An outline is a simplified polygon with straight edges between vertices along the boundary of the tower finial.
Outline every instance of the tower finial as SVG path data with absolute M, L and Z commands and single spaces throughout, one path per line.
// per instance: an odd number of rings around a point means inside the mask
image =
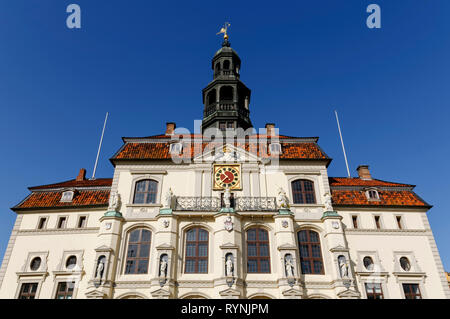
M 218 35 L 222 33 L 224 34 L 223 39 L 224 37 L 224 41 L 223 45 L 225 45 L 229 46 L 228 41 L 228 37 L 229 39 L 227 32 L 228 27 L 232 26 L 231 25 L 229 22 L 225 22 L 224 25 L 217 34 Z

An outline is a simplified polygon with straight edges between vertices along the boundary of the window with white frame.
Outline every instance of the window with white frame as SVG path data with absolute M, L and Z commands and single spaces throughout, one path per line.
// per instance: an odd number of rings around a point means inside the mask
M 281 144 L 279 143 L 273 143 L 269 144 L 269 149 L 271 154 L 281 154 L 282 152 Z
M 172 143 L 174 144 L 170 144 L 170 153 L 173 154 L 181 154 L 182 150 L 182 143 Z
M 64 202 L 71 202 L 73 200 L 74 192 L 75 191 L 66 191 L 62 193 L 61 200 L 59 201 Z
M 373 189 L 370 189 L 366 191 L 366 196 L 368 200 L 380 200 L 379 194 L 377 190 Z

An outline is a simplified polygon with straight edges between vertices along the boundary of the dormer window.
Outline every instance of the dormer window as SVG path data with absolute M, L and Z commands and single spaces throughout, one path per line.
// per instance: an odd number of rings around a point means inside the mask
M 279 143 L 272 143 L 270 144 L 269 145 L 270 153 L 273 154 L 281 154 L 282 152 L 281 148 L 281 144 Z
M 374 189 L 371 189 L 366 191 L 366 196 L 369 201 L 372 200 L 376 201 L 380 199 L 378 191 Z
M 66 191 L 62 193 L 61 200 L 59 201 L 64 202 L 71 202 L 73 198 L 74 194 L 74 191 Z
M 182 150 L 182 143 L 174 143 L 170 145 L 170 153 L 173 154 L 177 154 L 177 155 L 181 154 Z

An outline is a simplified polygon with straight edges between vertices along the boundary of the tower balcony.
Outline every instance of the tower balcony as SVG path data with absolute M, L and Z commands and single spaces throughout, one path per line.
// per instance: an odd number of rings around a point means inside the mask
M 220 197 L 176 197 L 175 211 L 199 211 L 218 212 L 222 208 L 224 208 L 224 204 Z M 237 197 L 231 199 L 231 207 L 238 211 L 244 212 L 249 211 L 263 212 L 272 211 L 276 211 L 277 209 L 276 197 Z
M 219 78 L 217 77 L 221 77 L 228 78 L 226 77 L 238 78 L 240 77 L 238 73 L 237 73 L 232 70 L 222 70 L 214 72 L 214 76 L 213 74 L 214 79 Z
M 204 112 L 204 116 L 205 118 L 213 114 L 218 111 L 231 112 L 237 112 L 236 116 L 237 115 L 238 115 L 244 118 L 248 118 L 249 114 L 249 111 L 239 106 L 237 102 L 224 100 L 222 101 L 213 103 L 207 106 Z

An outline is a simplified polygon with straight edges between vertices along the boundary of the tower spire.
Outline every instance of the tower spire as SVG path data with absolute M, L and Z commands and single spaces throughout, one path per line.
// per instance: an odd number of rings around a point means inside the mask
M 213 80 L 203 90 L 203 94 L 204 114 L 202 124 L 202 132 L 208 128 L 214 128 L 222 130 L 241 128 L 245 130 L 251 127 L 249 105 L 251 92 L 240 79 L 241 60 L 238 55 L 231 47 L 229 42 L 228 29 L 230 23 L 226 22 L 217 34 L 224 34 L 223 39 L 222 47 L 217 51 L 212 60 Z

